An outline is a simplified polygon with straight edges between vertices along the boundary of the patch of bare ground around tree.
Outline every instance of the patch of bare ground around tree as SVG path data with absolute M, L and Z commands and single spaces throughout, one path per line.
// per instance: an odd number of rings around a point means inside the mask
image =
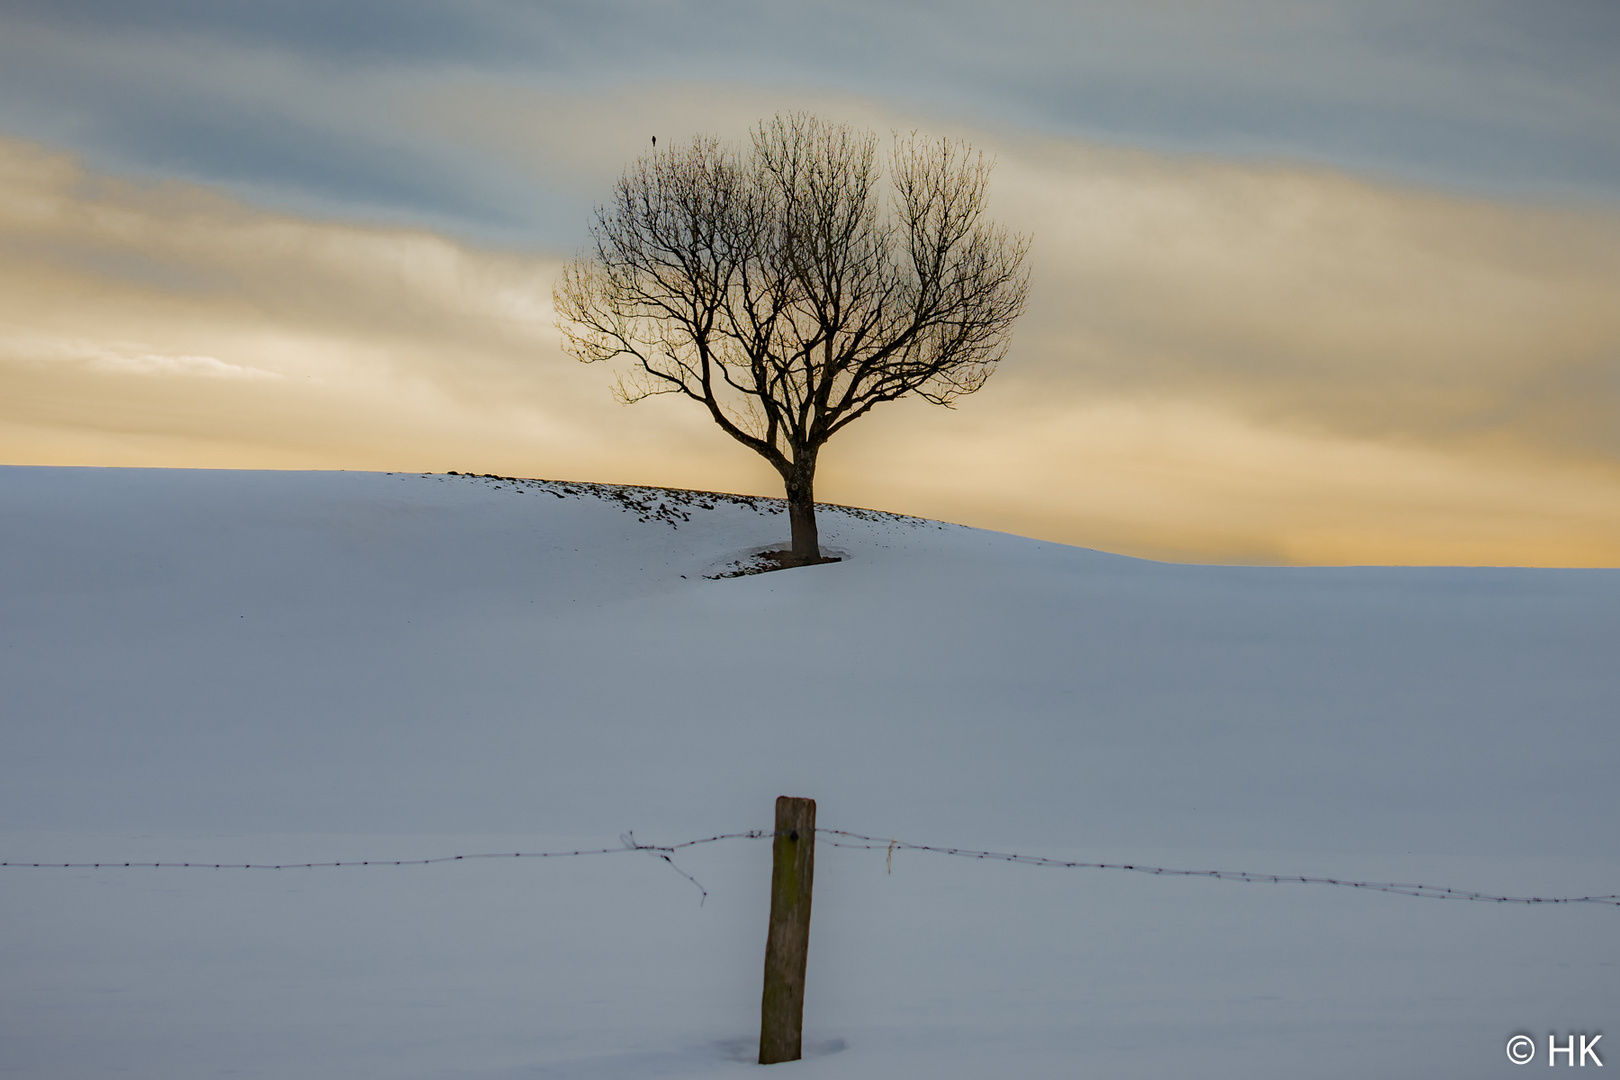
M 710 580 L 732 578 L 806 566 L 842 562 L 840 557 L 823 557 L 812 560 L 801 560 L 794 557 L 790 547 L 757 553 L 735 561 L 718 573 L 704 576 Z
M 508 490 L 518 493 L 550 494 L 560 499 L 572 497 L 593 497 L 615 503 L 642 522 L 661 521 L 675 528 L 691 519 L 692 510 L 712 510 L 723 504 L 743 506 L 758 513 L 774 515 L 785 514 L 787 507 L 785 498 L 657 487 L 539 479 L 448 471 L 443 476 L 483 482 L 497 490 Z M 929 526 L 943 527 L 942 523 L 904 514 L 818 502 L 816 512 L 836 514 L 864 521 L 902 523 L 917 527 Z M 784 563 L 769 569 L 782 569 L 794 564 Z M 840 561 L 835 558 L 822 558 L 820 562 Z M 787 551 L 777 553 L 787 558 Z
M 424 475 L 480 482 L 492 488 L 519 494 L 551 495 L 559 499 L 594 498 L 613 503 L 642 522 L 662 522 L 674 529 L 692 521 L 692 512 L 713 510 L 722 505 L 741 506 L 760 514 L 782 515 L 788 507 L 783 498 L 669 488 L 539 479 L 451 471 L 441 474 Z M 814 560 L 795 560 L 789 547 L 753 553 L 731 560 L 715 573 L 703 575 L 710 580 L 733 578 L 806 566 L 840 562 L 842 556 L 827 556 Z M 816 503 L 817 512 L 871 522 L 889 522 L 915 527 L 945 528 L 943 523 L 913 516 L 830 503 Z

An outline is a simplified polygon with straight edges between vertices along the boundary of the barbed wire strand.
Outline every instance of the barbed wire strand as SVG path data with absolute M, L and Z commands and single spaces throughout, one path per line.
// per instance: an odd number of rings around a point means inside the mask
M 830 847 L 885 851 L 891 871 L 893 851 L 916 850 L 957 857 L 999 861 L 1052 868 L 1120 870 L 1160 876 L 1198 877 L 1249 883 L 1308 884 L 1342 887 L 1432 899 L 1521 904 L 1573 904 L 1582 903 L 1620 906 L 1620 895 L 1600 895 L 1573 897 L 1520 897 L 1499 895 L 1413 883 L 1357 881 L 1334 878 L 1221 870 L 1189 870 L 1132 864 L 1071 861 L 1013 853 L 974 850 L 912 843 L 834 829 L 817 828 L 817 832 L 836 838 L 825 841 Z
M 684 848 L 726 840 L 757 840 L 771 835 L 770 829 L 751 829 L 747 832 L 729 832 L 696 840 L 683 840 L 677 844 L 642 844 L 631 831 L 619 837 L 619 847 L 578 848 L 572 852 L 479 852 L 474 855 L 441 855 L 435 858 L 355 858 L 327 863 L 197 863 L 125 863 L 115 860 L 105 860 L 98 863 L 25 863 L 21 861 L 4 861 L 0 866 L 33 866 L 42 870 L 172 870 L 328 870 L 337 866 L 430 866 L 436 863 L 458 863 L 483 858 L 572 858 L 576 855 L 621 855 L 626 852 L 650 852 L 656 855 L 673 855 Z
M 883 851 L 891 873 L 894 851 L 920 851 L 954 857 L 996 861 L 1051 868 L 1115 870 L 1161 876 L 1194 877 L 1249 883 L 1308 884 L 1348 888 L 1431 899 L 1535 905 L 1546 904 L 1595 904 L 1620 907 L 1620 894 L 1568 897 L 1508 896 L 1415 883 L 1364 881 L 1325 877 L 1226 870 L 1190 870 L 1136 864 L 1075 861 L 1026 854 L 920 844 L 829 828 L 817 828 L 829 847 Z M 774 831 L 760 829 L 721 834 L 665 845 L 641 843 L 634 838 L 633 831 L 622 834 L 620 847 L 533 852 L 505 852 L 462 854 L 420 859 L 347 860 L 326 862 L 276 863 L 141 862 L 36 862 L 0 861 L 0 867 L 78 869 L 158 868 L 280 870 L 383 866 L 414 866 L 477 860 L 522 858 L 539 859 L 619 854 L 638 851 L 654 854 L 701 891 L 700 906 L 707 900 L 707 890 L 697 879 L 676 865 L 672 857 L 679 850 L 723 841 L 774 837 Z

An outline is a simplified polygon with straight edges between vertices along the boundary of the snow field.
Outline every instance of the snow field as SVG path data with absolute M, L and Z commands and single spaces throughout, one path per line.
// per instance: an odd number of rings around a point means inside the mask
M 848 554 L 843 563 L 721 581 L 704 578 L 787 533 L 767 504 L 470 477 L 6 468 L 0 480 L 0 860 L 311 861 L 613 845 L 623 829 L 654 843 L 767 826 L 776 794 L 817 797 L 821 824 L 910 840 L 1084 859 L 1421 882 L 1536 895 L 1619 892 L 1615 643 L 1620 640 L 1620 572 L 1486 569 L 1261 569 L 1164 565 L 912 519 L 823 512 L 825 543 Z M 709 898 L 648 854 L 293 871 L 0 870 L 0 1072 L 27 1077 L 609 1077 L 742 1075 L 752 1070 L 768 881 L 768 845 L 739 840 L 680 853 Z M 1507 1036 L 1612 1028 L 1620 911 L 1439 902 L 1310 886 L 1254 885 L 972 862 L 919 853 L 837 851 L 819 849 L 803 1062 L 772 1069 L 830 1077 L 1509 1075 Z

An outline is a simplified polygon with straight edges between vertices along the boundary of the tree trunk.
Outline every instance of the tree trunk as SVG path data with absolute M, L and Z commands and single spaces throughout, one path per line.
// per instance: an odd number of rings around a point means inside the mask
M 791 558 L 797 565 L 805 565 L 821 561 L 813 492 L 814 458 L 807 464 L 797 462 L 785 479 L 785 485 L 791 531 Z

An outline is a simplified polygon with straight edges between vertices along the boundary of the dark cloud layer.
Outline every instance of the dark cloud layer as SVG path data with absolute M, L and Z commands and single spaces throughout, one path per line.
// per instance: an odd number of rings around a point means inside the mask
M 1508 3 L 1251 0 L 1210 5 L 1157 0 L 1136 4 L 857 4 L 841 0 L 770 6 L 723 0 L 567 3 L 286 0 L 237 5 L 188 0 L 13 0 L 0 13 L 0 129 L 71 147 L 110 166 L 286 192 L 297 204 L 379 209 L 480 235 L 543 217 L 481 174 L 481 169 L 388 114 L 379 80 L 478 78 L 557 92 L 667 81 L 731 82 L 866 95 L 933 115 L 1169 150 L 1310 160 L 1491 193 L 1620 201 L 1620 5 L 1603 2 Z
M 256 47 L 277 47 L 301 54 L 355 62 L 431 61 L 485 59 L 514 49 L 511 32 L 525 28 L 520 11 L 506 4 L 469 2 L 449 5 L 418 0 L 348 0 L 336 3 L 313 0 L 259 0 L 253 3 L 220 4 L 211 0 L 146 0 L 132 3 L 115 0 L 15 0 L 7 5 L 11 16 L 80 33 L 188 37 Z

